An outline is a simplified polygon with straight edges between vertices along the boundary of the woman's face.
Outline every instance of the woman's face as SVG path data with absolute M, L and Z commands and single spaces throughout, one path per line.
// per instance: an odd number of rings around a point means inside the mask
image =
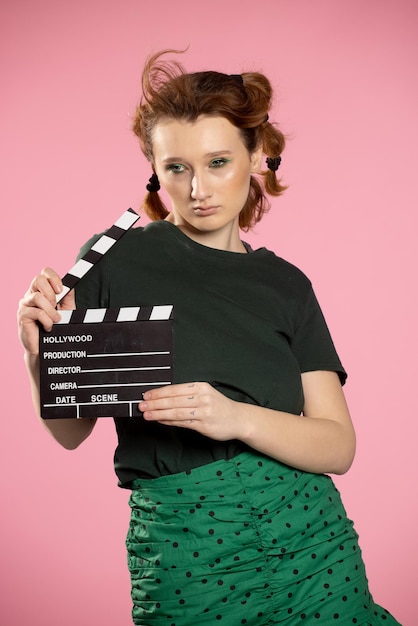
M 239 130 L 224 117 L 201 116 L 194 122 L 170 119 L 156 125 L 153 132 L 153 144 L 154 166 L 161 185 L 166 191 L 171 200 L 172 210 L 167 219 L 179 227 L 194 240 L 212 247 L 234 251 L 243 251 L 239 235 L 239 215 L 248 197 L 251 174 L 259 170 L 261 157 L 261 149 L 250 155 L 242 140 Z

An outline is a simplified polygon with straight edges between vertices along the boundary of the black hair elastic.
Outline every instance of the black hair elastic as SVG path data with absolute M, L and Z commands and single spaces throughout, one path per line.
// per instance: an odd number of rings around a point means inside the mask
M 244 84 L 243 78 L 241 74 L 230 74 L 229 77 L 233 79 L 237 82 L 238 82 L 243 88 Z
M 160 189 L 160 185 L 158 177 L 156 173 L 154 172 L 149 180 L 149 182 L 146 186 L 146 189 L 150 192 L 158 192 Z
M 269 169 L 274 172 L 277 171 L 280 165 L 281 161 L 281 157 L 279 156 L 277 157 L 267 157 L 266 162 L 268 169 Z

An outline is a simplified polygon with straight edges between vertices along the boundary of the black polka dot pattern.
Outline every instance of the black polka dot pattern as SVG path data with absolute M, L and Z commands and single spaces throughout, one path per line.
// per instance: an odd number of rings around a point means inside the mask
M 380 625 L 394 626 L 398 623 L 390 614 L 374 603 L 370 594 L 355 530 L 346 515 L 337 490 L 328 476 L 298 472 L 266 457 L 247 452 L 229 461 L 220 461 L 180 474 L 135 482 L 130 500 L 131 520 L 127 538 L 128 560 L 132 583 L 133 621 L 138 626 L 207 626 L 219 623 L 228 626 L 263 626 L 284 623 L 288 626 L 319 624 L 323 626 Z

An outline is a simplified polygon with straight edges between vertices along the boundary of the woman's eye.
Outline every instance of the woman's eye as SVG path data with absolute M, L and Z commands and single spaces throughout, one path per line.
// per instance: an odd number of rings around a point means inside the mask
M 223 167 L 226 163 L 230 162 L 231 159 L 221 158 L 215 158 L 217 159 L 213 159 L 210 163 L 210 167 L 213 168 L 219 168 Z
M 177 163 L 172 163 L 174 164 L 170 164 L 167 166 L 167 170 L 176 174 L 184 172 L 185 168 L 185 166 L 181 164 Z

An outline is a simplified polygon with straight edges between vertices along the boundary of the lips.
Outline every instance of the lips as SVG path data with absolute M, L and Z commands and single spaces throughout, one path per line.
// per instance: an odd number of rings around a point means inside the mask
M 194 207 L 193 210 L 196 215 L 203 216 L 209 216 L 214 214 L 218 211 L 219 207 L 217 206 L 197 206 L 199 207 Z

